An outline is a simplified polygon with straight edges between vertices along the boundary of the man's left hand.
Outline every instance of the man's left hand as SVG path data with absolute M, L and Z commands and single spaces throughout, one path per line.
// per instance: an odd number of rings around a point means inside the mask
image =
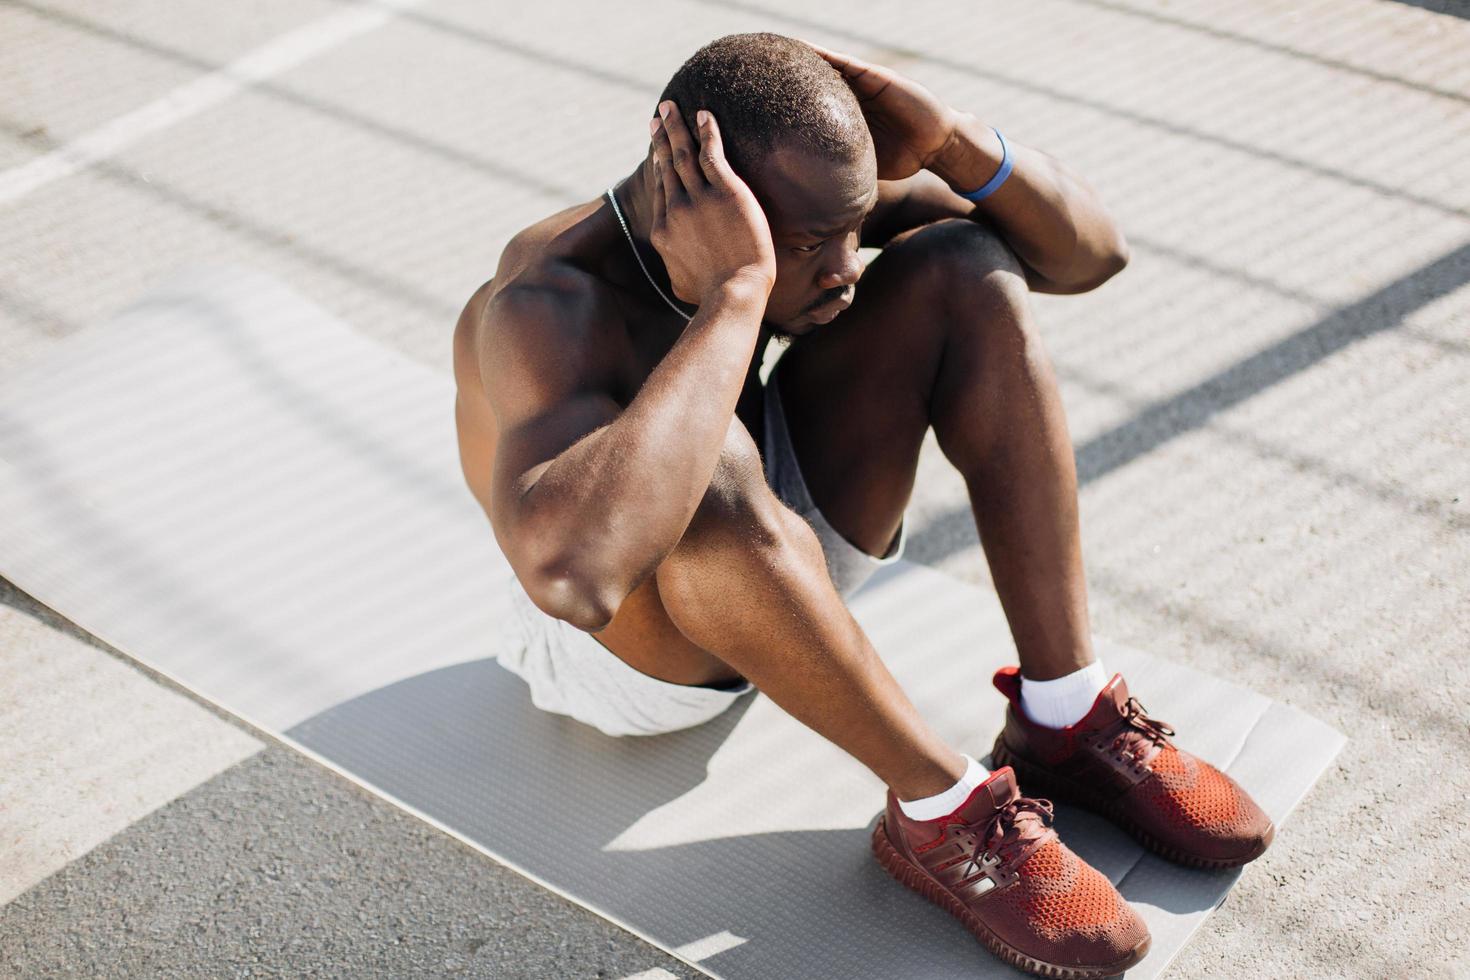
M 878 180 L 900 180 L 926 168 L 953 137 L 960 115 L 922 85 L 887 68 L 804 41 L 839 71 L 857 98 L 875 145 Z

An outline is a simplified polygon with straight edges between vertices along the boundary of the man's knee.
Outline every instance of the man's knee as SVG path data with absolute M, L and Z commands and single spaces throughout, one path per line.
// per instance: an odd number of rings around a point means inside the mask
M 766 482 L 762 459 L 748 431 L 738 419 L 733 419 L 710 483 L 676 551 L 682 557 L 708 556 L 720 552 L 772 553 L 786 549 L 809 552 L 812 545 L 820 548 L 810 527 L 777 497 Z
M 947 219 L 920 228 L 906 242 L 923 250 L 923 258 L 936 298 L 936 305 L 948 315 L 941 316 L 946 350 L 986 350 L 985 356 L 953 359 L 958 362 L 1005 372 L 1050 370 L 1031 307 L 1024 267 L 1009 246 L 990 228 L 968 219 Z
M 930 223 L 905 232 L 895 238 L 888 248 L 899 247 L 906 253 L 905 257 L 925 278 L 934 294 L 945 304 L 971 311 L 984 307 L 1023 305 L 1028 302 L 1029 290 L 1023 265 L 1012 249 L 996 231 L 971 219 L 951 218 Z

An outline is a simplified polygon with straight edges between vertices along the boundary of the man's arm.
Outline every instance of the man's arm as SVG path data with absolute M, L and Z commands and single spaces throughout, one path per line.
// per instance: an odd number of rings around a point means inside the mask
M 885 247 L 892 238 L 904 231 L 948 217 L 965 218 L 974 206 L 949 190 L 942 180 L 926 170 L 899 180 L 877 180 L 878 200 L 861 226 L 860 247 Z
M 890 216 L 876 220 L 872 238 L 885 241 L 906 221 L 909 227 L 944 217 L 963 217 L 989 224 L 1004 238 L 1026 267 L 1031 288 L 1051 292 L 1080 292 L 1096 287 L 1128 263 L 1127 243 L 1088 182 L 1053 157 L 1019 144 L 1011 144 L 1013 171 L 1002 187 L 977 204 L 958 196 L 987 184 L 1002 166 L 1003 146 L 996 134 L 973 115 L 956 111 L 924 86 L 888 68 L 808 42 L 809 46 L 840 72 L 857 99 L 873 139 L 882 204 L 882 182 L 907 183 L 905 189 L 888 188 Z M 918 179 L 927 171 L 939 178 L 946 191 Z
M 487 335 L 479 352 L 481 374 L 500 432 L 491 481 L 490 519 L 503 552 L 538 608 L 587 632 L 597 632 L 609 623 L 625 598 L 676 547 L 710 484 L 750 362 L 767 293 L 760 288 L 734 281 L 711 291 L 674 346 L 651 373 L 625 410 L 614 399 L 603 352 L 609 344 L 607 305 L 571 297 L 564 291 L 512 286 L 501 291 L 486 312 Z
M 673 101 L 665 100 L 650 125 L 655 180 L 649 238 L 663 260 L 675 295 L 699 308 L 621 413 L 611 394 L 604 343 L 616 303 L 598 302 L 600 286 L 572 281 L 571 288 L 503 288 L 487 313 L 490 337 L 501 349 L 481 352 L 482 376 L 503 435 L 492 476 L 492 520 L 503 550 L 538 607 L 588 632 L 598 632 L 612 620 L 622 602 L 677 546 L 708 489 L 745 383 L 776 269 L 767 220 L 754 194 L 727 164 L 717 122 L 708 111 L 697 111 L 697 141 Z
M 963 113 L 951 139 L 929 163 L 928 169 L 944 186 L 942 192 L 932 181 L 924 185 L 924 200 L 965 209 L 964 216 L 994 226 L 1028 269 L 1032 288 L 1042 292 L 1077 293 L 1095 288 L 1126 266 L 1130 253 L 1124 237 L 1092 187 L 1081 175 L 1050 155 L 1008 139 L 1014 170 L 1000 188 L 976 205 L 953 191 L 957 189 L 973 190 L 987 183 L 1001 166 L 1003 148 L 994 131 L 971 114 Z
M 1022 245 L 985 211 L 1001 191 L 977 205 L 955 193 L 943 178 L 926 169 L 903 180 L 879 181 L 879 201 L 863 225 L 861 244 L 865 247 L 882 247 L 901 232 L 947 218 L 963 218 L 986 224 L 1004 237 L 1022 260 L 1030 288 L 1035 292 L 1058 293 L 1078 293 L 1094 288 L 1127 265 L 1128 247 L 1121 234 L 1103 211 L 1099 216 L 1092 208 L 1094 225 L 1100 216 L 1107 228 L 1097 228 L 1106 246 L 1099 250 L 1091 277 L 1074 273 L 1059 280 L 1047 276 L 1022 254 Z M 1073 177 L 1087 193 L 1091 193 L 1090 187 L 1079 177 Z M 1008 138 L 1014 159 L 1018 145 Z M 1017 177 L 1014 170 L 1002 191 Z M 1063 242 L 1072 237 L 1064 232 Z M 980 186 L 987 177 L 973 186 Z

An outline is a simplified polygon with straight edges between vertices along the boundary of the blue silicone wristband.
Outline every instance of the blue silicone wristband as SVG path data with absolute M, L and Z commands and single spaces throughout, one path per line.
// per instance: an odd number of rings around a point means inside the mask
M 999 168 L 992 178 L 980 188 L 971 192 L 957 192 L 963 197 L 973 202 L 978 202 L 994 193 L 1006 180 L 1011 174 L 1013 167 L 1013 161 L 1009 145 L 998 129 L 992 127 L 1003 148 L 1003 157 Z

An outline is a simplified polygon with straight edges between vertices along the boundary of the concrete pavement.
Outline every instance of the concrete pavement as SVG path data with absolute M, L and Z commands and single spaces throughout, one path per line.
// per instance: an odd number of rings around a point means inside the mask
M 1470 435 L 1470 65 L 1464 5 L 1327 0 L 1300 5 L 1054 0 L 1033 3 L 777 5 L 709 0 L 641 5 L 400 3 L 98 4 L 11 0 L 0 16 L 0 375 L 130 301 L 181 263 L 207 258 L 262 267 L 360 329 L 447 374 L 453 318 L 515 230 L 551 211 L 591 198 L 634 166 L 647 138 L 642 121 L 668 74 L 701 43 L 727 32 L 764 29 L 802 36 L 891 65 L 1007 132 L 1080 168 L 1118 215 L 1134 249 L 1130 269 L 1092 295 L 1034 299 L 1062 385 L 1079 461 L 1084 539 L 1096 632 L 1248 683 L 1340 727 L 1352 739 L 1337 763 L 1174 966 L 1173 976 L 1436 976 L 1470 967 L 1465 872 L 1470 683 L 1459 669 L 1470 633 Z M 7 586 L 0 628 L 8 700 L 0 699 L 0 829 L 8 846 L 1 873 L 0 973 L 20 975 L 325 975 L 620 976 L 688 968 L 191 699 Z M 909 557 L 973 582 L 988 581 L 963 483 L 930 439 L 914 494 Z M 86 724 L 98 748 L 68 755 L 57 741 Z M 98 709 L 104 686 L 140 692 Z M 172 724 L 189 733 L 187 750 L 158 734 Z

